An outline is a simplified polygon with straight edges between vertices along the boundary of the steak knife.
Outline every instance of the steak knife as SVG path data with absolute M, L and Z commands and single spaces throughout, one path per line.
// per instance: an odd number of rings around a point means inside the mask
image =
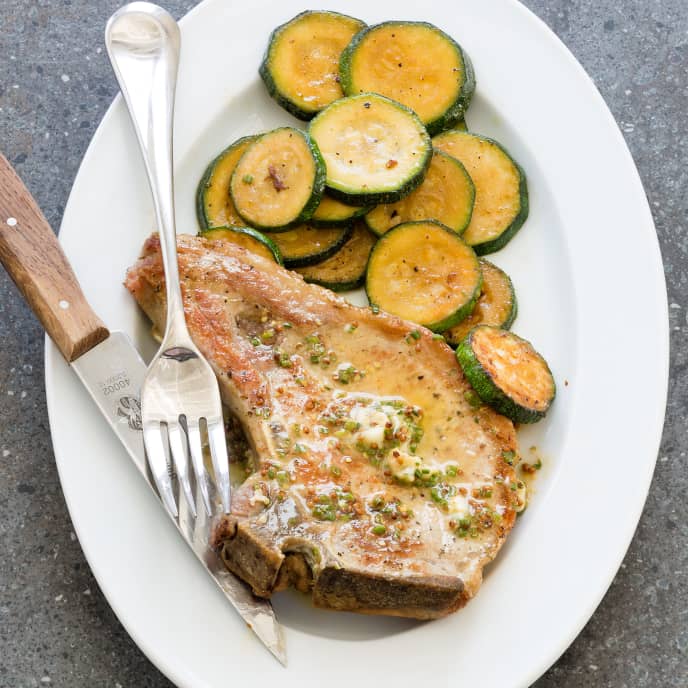
M 126 334 L 116 331 L 110 332 L 90 307 L 56 237 L 32 196 L 7 160 L 0 153 L 0 260 L 46 331 L 86 388 L 153 492 L 157 495 L 145 458 L 141 425 L 139 393 L 147 367 Z M 164 509 L 196 556 L 233 606 L 267 648 L 285 666 L 286 654 L 282 631 L 269 601 L 257 599 L 244 584 L 228 571 L 209 543 L 211 521 L 201 508 L 195 520 L 189 512 L 184 499 L 178 499 L 180 510 L 177 520 Z M 217 496 L 211 492 L 211 501 Z

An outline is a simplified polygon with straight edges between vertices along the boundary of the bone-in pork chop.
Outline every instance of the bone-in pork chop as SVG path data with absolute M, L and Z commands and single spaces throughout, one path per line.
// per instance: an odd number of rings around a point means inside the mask
M 480 404 L 464 378 L 451 349 L 429 331 L 381 312 L 355 307 L 325 289 L 305 283 L 300 276 L 232 244 L 183 235 L 178 238 L 179 266 L 187 320 L 192 337 L 217 373 L 224 401 L 240 420 L 258 459 L 253 473 L 233 492 L 232 511 L 215 528 L 214 542 L 228 568 L 264 597 L 290 585 L 310 593 L 318 607 L 428 619 L 442 616 L 463 606 L 479 590 L 484 566 L 494 558 L 514 523 L 518 499 L 513 464 L 517 446 L 513 423 Z M 165 328 L 164 278 L 158 237 L 147 239 L 140 259 L 130 270 L 125 284 L 160 332 Z

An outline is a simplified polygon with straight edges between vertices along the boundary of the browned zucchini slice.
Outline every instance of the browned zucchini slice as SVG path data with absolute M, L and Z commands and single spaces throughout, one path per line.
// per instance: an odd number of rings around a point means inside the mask
M 475 185 L 475 203 L 471 220 L 462 238 L 480 255 L 494 252 L 505 246 L 520 228 L 527 218 L 529 206 L 526 176 L 522 169 L 499 143 L 491 139 L 466 132 L 454 130 L 439 134 L 433 141 L 435 147 L 460 160 L 465 166 Z
M 379 205 L 365 216 L 366 224 L 378 237 L 394 226 L 410 221 L 435 220 L 461 234 L 469 224 L 472 212 L 475 192 L 473 182 L 462 164 L 457 160 L 440 151 L 434 151 L 431 162 L 421 185 L 407 196 L 396 203 Z
M 480 259 L 483 281 L 481 294 L 472 313 L 463 321 L 443 333 L 444 337 L 451 346 L 458 346 L 472 328 L 480 324 L 492 325 L 506 329 L 510 328 L 517 315 L 517 303 L 515 291 L 511 280 L 505 272 L 487 260 Z
M 269 231 L 283 231 L 294 225 L 307 221 L 320 203 L 324 188 L 326 169 L 317 145 L 305 132 L 291 127 L 283 127 L 262 135 L 249 145 L 236 166 L 230 184 L 231 197 L 238 212 L 245 222 L 252 226 Z
M 307 282 L 315 283 L 335 291 L 344 291 L 358 288 L 364 281 L 369 257 L 376 240 L 375 236 L 369 231 L 363 222 L 358 222 L 354 227 L 352 235 L 336 254 L 319 264 L 297 269 Z
M 385 233 L 379 240 L 372 251 L 367 270 L 366 289 L 370 303 L 388 312 L 441 332 L 459 322 L 471 312 L 480 293 L 482 278 L 479 262 L 473 250 L 452 230 L 434 221 L 403 223 Z
M 350 96 L 365 92 L 380 93 L 402 103 L 416 112 L 431 134 L 453 127 L 461 118 L 469 104 L 475 88 L 475 79 L 471 62 L 460 46 L 448 35 L 431 24 L 420 22 L 391 21 L 363 29 L 353 39 L 341 55 L 340 74 L 344 92 Z
M 273 240 L 279 248 L 286 266 L 291 268 L 298 267 L 303 267 L 321 262 L 336 253 L 351 235 L 352 230 L 351 226 L 327 229 L 314 227 L 308 224 L 304 224 L 285 232 L 276 233 L 272 235 Z
M 199 184 L 197 192 L 196 205 L 198 222 L 202 230 L 214 227 L 220 227 L 228 225 L 240 225 L 244 223 L 239 215 L 230 196 L 229 188 L 232 175 L 239 160 L 247 148 L 257 137 L 252 135 L 237 140 L 220 153 L 207 167 Z
M 326 228 L 351 225 L 354 220 L 364 215 L 373 208 L 370 206 L 351 206 L 335 199 L 325 193 L 319 205 L 315 211 L 309 222 L 312 226 Z
M 340 54 L 357 32 L 366 25 L 363 21 L 331 11 L 305 11 L 274 30 L 270 38 L 268 48 L 260 68 L 260 74 L 271 96 L 284 108 L 299 119 L 308 120 L 323 108 L 344 95 L 340 85 L 339 70 Z
M 359 205 L 395 202 L 415 189 L 422 181 L 432 154 L 432 146 L 424 126 L 415 114 L 405 106 L 380 95 L 370 93 L 338 100 L 319 113 L 309 124 L 309 132 L 318 145 L 326 162 L 328 193 L 344 203 Z
M 553 376 L 545 360 L 529 342 L 506 330 L 486 325 L 480 325 L 472 330 L 457 348 L 457 358 L 468 380 L 480 398 L 500 413 L 516 422 L 531 423 L 540 420 L 546 413 L 555 397 L 556 389 Z

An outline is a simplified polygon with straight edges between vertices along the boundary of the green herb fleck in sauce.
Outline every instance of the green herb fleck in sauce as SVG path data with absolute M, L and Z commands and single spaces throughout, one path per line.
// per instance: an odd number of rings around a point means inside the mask
M 292 368 L 293 364 L 289 354 L 275 349 L 274 356 L 276 361 L 280 367 L 285 368 Z
M 351 365 L 347 366 L 341 367 L 337 370 L 336 376 L 336 380 L 342 384 L 349 384 L 354 378 L 357 372 L 355 368 Z
M 514 464 L 515 459 L 516 455 L 515 451 L 505 451 L 501 453 L 504 460 L 508 465 L 513 466 Z

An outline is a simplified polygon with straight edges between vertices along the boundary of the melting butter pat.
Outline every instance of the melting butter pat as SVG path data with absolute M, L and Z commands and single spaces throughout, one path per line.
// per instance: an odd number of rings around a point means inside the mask
M 415 481 L 415 470 L 421 466 L 421 461 L 419 457 L 411 455 L 403 451 L 395 450 L 386 458 L 386 468 L 392 473 L 393 477 L 401 482 L 410 484 Z
M 447 499 L 447 508 L 448 516 L 450 520 L 458 521 L 471 515 L 471 508 L 469 503 L 467 497 L 459 493 Z

